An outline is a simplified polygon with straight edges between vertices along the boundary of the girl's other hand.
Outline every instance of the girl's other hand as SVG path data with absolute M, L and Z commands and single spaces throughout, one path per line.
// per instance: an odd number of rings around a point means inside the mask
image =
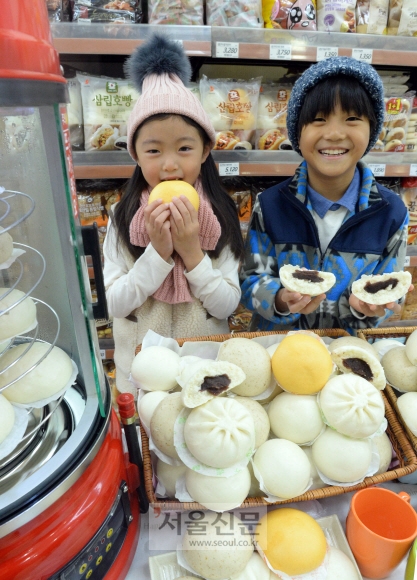
M 350 306 L 360 313 L 366 316 L 371 317 L 382 317 L 386 314 L 385 310 L 387 309 L 392 310 L 396 314 L 401 311 L 401 305 L 396 302 L 392 302 L 382 305 L 378 305 L 370 304 L 360 300 L 352 294 L 349 298 L 349 302 Z
M 162 203 L 162 200 L 156 200 L 147 206 L 144 211 L 145 226 L 153 247 L 164 260 L 168 262 L 174 251 L 172 236 L 171 237 L 170 213 L 169 204 Z
M 169 205 L 171 213 L 170 222 L 171 232 L 174 250 L 180 255 L 188 272 L 193 270 L 201 261 L 205 257 L 201 248 L 199 238 L 199 229 L 198 214 L 188 198 L 182 196 L 179 198 L 174 197 L 172 201 Z
M 324 294 L 312 297 L 308 295 L 292 292 L 286 288 L 282 288 L 277 292 L 275 299 L 275 307 L 278 312 L 284 312 L 288 310 L 292 313 L 309 314 L 315 311 L 319 306 L 321 302 L 325 299 L 326 295 Z

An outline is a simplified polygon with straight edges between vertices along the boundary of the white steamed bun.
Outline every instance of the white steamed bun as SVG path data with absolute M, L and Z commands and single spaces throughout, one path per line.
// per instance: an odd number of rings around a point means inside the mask
M 23 333 L 34 324 L 36 323 L 36 305 L 30 297 L 24 298 L 25 293 L 16 289 L 11 290 L 8 288 L 0 288 L 0 313 L 11 307 L 18 302 L 20 303 L 10 309 L 7 313 L 0 315 L 0 341 L 6 340 Z
M 373 437 L 373 441 L 378 451 L 379 457 L 379 466 L 378 471 L 374 474 L 377 475 L 383 473 L 385 473 L 388 469 L 392 459 L 392 446 L 388 436 L 385 432 L 380 435 Z
M 183 539 L 182 549 L 184 558 L 194 571 L 207 580 L 223 580 L 240 573 L 244 570 L 253 553 L 253 545 L 249 535 L 242 535 L 241 528 L 244 524 L 233 514 L 225 511 L 218 520 L 218 514 L 211 512 L 205 512 L 201 522 L 204 522 L 204 532 L 198 535 L 198 539 L 207 544 L 200 549 L 196 549 L 195 544 L 196 537 L 192 530 L 186 530 Z M 227 545 L 218 545 L 219 536 L 228 539 Z M 208 551 L 206 546 L 211 544 L 217 547 Z M 242 545 L 242 539 L 247 539 L 246 545 Z
M 362 580 L 355 565 L 351 559 L 343 552 L 339 549 L 329 545 L 329 554 L 327 572 L 327 578 L 330 580 Z
M 47 356 L 32 370 L 1 392 L 9 401 L 21 404 L 30 404 L 51 397 L 63 389 L 68 383 L 73 373 L 73 368 L 71 359 L 60 347 L 54 346 Z M 34 342 L 29 350 L 23 354 L 28 347 L 27 343 L 21 344 L 8 350 L 0 359 L 0 370 L 4 369 L 22 356 L 18 363 L 14 365 L 0 375 L 0 388 L 11 382 L 24 373 L 40 360 L 51 347 L 51 343 L 41 342 Z
M 417 436 L 417 392 L 408 392 L 401 395 L 397 400 L 397 406 L 405 423 L 414 436 Z
M 406 353 L 406 349 L 402 346 L 399 347 L 390 349 L 389 351 L 385 353 L 381 360 L 388 383 L 400 391 L 405 392 L 417 392 L 417 367 L 411 363 Z
M 333 377 L 326 384 L 319 395 L 319 403 L 327 424 L 338 432 L 350 437 L 361 438 L 369 437 L 377 431 L 384 420 L 385 408 L 381 394 L 370 382 L 353 373 Z
M 313 444 L 312 448 L 313 460 L 318 470 L 327 478 L 333 481 L 344 483 L 354 482 L 362 480 L 366 475 L 370 466 L 372 458 L 372 443 L 370 439 L 357 439 L 348 437 L 337 432 L 327 427 L 326 429 Z
M 272 431 L 277 437 L 289 440 L 300 445 L 312 442 L 320 434 L 324 427 L 324 425 L 317 402 L 317 397 L 313 395 L 297 395 L 290 393 L 284 392 L 277 395 L 270 404 L 268 411 Z
M 13 250 L 13 240 L 11 235 L 7 232 L 5 232 L 3 227 L 0 227 L 0 264 L 5 262 L 11 257 Z
M 5 440 L 12 430 L 14 425 L 15 419 L 15 412 L 13 407 L 11 403 L 0 393 L 0 444 Z
M 163 453 L 172 458 L 179 460 L 179 456 L 174 445 L 174 427 L 178 414 L 182 411 L 183 407 L 181 397 L 181 393 L 172 393 L 162 399 L 154 411 L 151 418 L 150 425 L 150 430 L 152 439 L 157 448 Z
M 159 346 L 150 346 L 140 351 L 133 360 L 131 370 L 132 377 L 144 390 L 151 391 L 159 390 L 164 391 L 172 390 L 177 384 L 176 378 L 179 371 L 180 356 L 175 352 L 167 347 Z
M 267 440 L 270 432 L 270 423 L 268 414 L 263 407 L 258 401 L 245 397 L 238 396 L 233 399 L 243 405 L 250 413 L 253 419 L 255 428 L 255 448 L 257 448 Z
M 255 474 L 258 471 L 266 489 L 270 494 L 285 499 L 289 499 L 297 496 L 305 492 L 310 480 L 310 462 L 303 450 L 296 444 L 290 441 L 283 439 L 270 439 L 263 444 L 256 452 L 253 458 L 255 469 Z
M 407 356 L 409 360 L 413 365 L 417 365 L 417 330 L 414 330 L 410 335 L 407 340 L 405 345 L 405 349 Z
M 145 394 L 138 402 L 138 412 L 140 420 L 145 429 L 150 430 L 150 423 L 152 415 L 154 411 L 162 399 L 169 395 L 166 391 L 150 391 Z
M 240 573 L 236 575 L 231 576 L 229 580 L 273 580 L 277 578 L 268 567 L 261 557 L 257 552 L 254 552 L 244 570 Z
M 187 468 L 186 468 L 185 464 L 178 465 L 171 465 L 164 462 L 159 458 L 157 459 L 156 472 L 157 478 L 164 487 L 168 498 L 175 498 L 176 486 L 177 480 L 184 476 Z
M 189 450 L 196 459 L 206 465 L 218 468 L 228 467 L 242 460 L 253 452 L 255 441 L 255 428 L 252 416 L 244 406 L 230 398 L 221 397 L 213 399 L 191 411 L 185 423 L 184 430 L 184 438 Z
M 187 468 L 185 475 L 185 481 L 187 490 L 193 500 L 198 502 L 206 508 L 214 511 L 221 512 L 230 510 L 242 504 L 248 495 L 251 484 L 251 477 L 248 468 L 246 467 L 230 477 L 214 477 L 198 473 L 198 472 Z

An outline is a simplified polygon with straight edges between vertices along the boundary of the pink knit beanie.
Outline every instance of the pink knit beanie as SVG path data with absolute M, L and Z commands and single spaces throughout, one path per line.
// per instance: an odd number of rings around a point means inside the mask
M 130 115 L 127 126 L 127 148 L 132 158 L 137 161 L 135 146 L 133 141 L 137 128 L 150 116 L 160 113 L 169 113 L 183 115 L 192 119 L 204 129 L 210 139 L 212 148 L 215 143 L 215 132 L 209 117 L 203 108 L 199 100 L 184 84 L 188 82 L 191 76 L 191 65 L 180 44 L 154 33 L 144 44 L 137 48 L 127 62 L 125 68 L 127 76 L 131 78 L 136 87 L 141 93 Z

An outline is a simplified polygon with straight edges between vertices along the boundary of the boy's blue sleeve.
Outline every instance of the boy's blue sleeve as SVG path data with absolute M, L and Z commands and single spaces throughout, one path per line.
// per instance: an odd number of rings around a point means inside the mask
M 276 324 L 282 324 L 293 325 L 295 321 L 299 319 L 300 313 L 283 316 L 277 314 L 274 307 L 276 294 L 281 287 L 278 272 L 277 258 L 274 244 L 264 230 L 261 208 L 258 199 L 254 206 L 245 246 L 245 254 L 240 273 L 242 292 L 242 302 L 245 307 L 258 313 L 264 318 Z
M 408 228 L 408 215 L 407 211 L 404 220 L 401 226 L 389 240 L 385 249 L 379 260 L 375 262 L 374 270 L 368 274 L 378 275 L 386 273 L 402 271 L 404 267 L 406 255 Z M 344 323 L 346 327 L 350 327 L 356 329 L 378 327 L 381 323 L 392 315 L 393 311 L 387 309 L 384 317 L 366 317 L 362 319 L 355 317 L 349 304 L 349 297 L 351 293 L 351 287 L 341 295 L 339 302 L 339 308 L 340 318 Z M 405 298 L 402 298 L 399 303 L 403 302 Z

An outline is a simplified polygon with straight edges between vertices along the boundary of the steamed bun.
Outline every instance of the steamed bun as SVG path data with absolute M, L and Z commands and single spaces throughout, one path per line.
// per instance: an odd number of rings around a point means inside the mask
M 406 342 L 405 347 L 405 351 L 409 360 L 413 365 L 417 365 L 417 330 L 414 330 L 409 336 Z
M 370 439 L 357 439 L 348 437 L 337 432 L 332 429 L 327 428 L 312 445 L 313 460 L 318 470 L 327 478 L 333 481 L 344 483 L 354 482 L 362 480 L 366 475 L 370 466 L 372 458 L 372 443 Z
M 276 577 L 268 567 L 261 557 L 257 552 L 254 552 L 244 570 L 240 573 L 231 577 L 230 576 L 230 580 L 274 580 Z
M 214 477 L 198 473 L 198 472 L 187 468 L 185 475 L 185 481 L 187 490 L 193 500 L 198 502 L 206 508 L 214 511 L 221 512 L 230 510 L 240 505 L 248 495 L 251 484 L 251 477 L 248 468 L 246 467 L 230 477 Z
M 327 572 L 327 576 L 329 580 L 362 580 L 353 561 L 343 552 L 339 549 L 329 545 L 329 554 Z
M 417 436 L 417 392 L 408 392 L 401 395 L 397 400 L 397 407 L 401 414 L 403 420 L 408 428 L 413 434 L 415 436 Z
M 215 398 L 191 411 L 185 423 L 184 430 L 184 438 L 189 450 L 197 460 L 206 465 L 218 468 L 228 467 L 237 463 L 245 458 L 249 458 L 253 451 L 255 443 L 255 428 L 252 416 L 245 407 L 231 398 Z
M 242 369 L 233 363 L 222 361 L 203 360 L 204 361 L 190 365 L 187 371 L 189 375 L 186 381 L 183 385 L 182 396 L 183 405 L 189 408 L 194 408 L 228 391 L 233 389 L 244 381 L 246 376 Z
M 257 448 L 265 442 L 268 438 L 270 430 L 270 423 L 268 414 L 260 403 L 255 400 L 245 397 L 238 397 L 240 396 L 234 398 L 234 400 L 243 405 L 249 412 L 253 418 L 255 429 L 255 448 Z
M 411 363 L 406 353 L 406 349 L 402 346 L 388 350 L 380 360 L 385 372 L 386 378 L 390 385 L 403 392 L 417 391 L 417 367 Z
M 361 438 L 369 437 L 377 431 L 384 420 L 385 408 L 381 394 L 371 383 L 356 374 L 351 373 L 333 377 L 326 384 L 319 395 L 319 403 L 327 424 L 338 432 L 350 437 Z
M 253 459 L 254 465 L 263 481 L 265 489 L 272 495 L 285 499 L 289 499 L 297 496 L 305 492 L 310 480 L 310 462 L 303 450 L 299 446 L 292 442 L 284 439 L 270 439 L 263 444 L 256 452 Z
M 0 341 L 3 341 L 23 333 L 29 328 L 36 323 L 36 305 L 30 297 L 25 298 L 25 293 L 16 289 L 11 290 L 8 288 L 0 288 L 0 312 L 2 312 L 0 316 Z M 18 301 L 20 303 L 12 308 Z M 3 312 L 9 309 L 7 313 Z
M 373 437 L 373 441 L 377 449 L 379 456 L 379 466 L 378 471 L 374 475 L 385 473 L 388 469 L 392 459 L 392 446 L 388 436 L 385 432 L 380 435 Z
M 150 391 L 145 394 L 138 402 L 138 412 L 140 420 L 145 429 L 150 430 L 150 423 L 152 415 L 154 411 L 163 398 L 169 395 L 166 391 Z
M 253 546 L 249 535 L 242 536 L 241 528 L 244 524 L 233 514 L 225 511 L 219 520 L 218 515 L 212 512 L 205 512 L 203 520 L 204 524 L 204 532 L 198 535 L 198 539 L 208 544 L 212 543 L 216 547 L 208 551 L 206 545 L 199 549 L 195 548 L 195 534 L 187 529 L 184 535 L 182 547 L 185 560 L 197 574 L 208 580 L 223 580 L 240 573 L 244 570 L 253 553 Z M 219 537 L 228 538 L 227 546 L 223 545 L 219 546 Z M 247 539 L 247 545 L 241 546 L 242 539 Z
M 11 257 L 13 250 L 13 240 L 11 235 L 7 232 L 5 232 L 3 227 L 0 227 L 0 264 L 4 263 Z
M 312 442 L 323 430 L 324 426 L 316 396 L 306 395 L 295 395 L 291 393 L 284 392 L 277 395 L 271 403 L 268 410 L 269 419 L 271 424 L 271 429 L 276 436 L 280 438 L 286 439 L 300 445 Z
M 186 469 L 185 464 L 178 465 L 171 465 L 164 462 L 158 458 L 156 468 L 156 474 L 158 479 L 164 487 L 168 498 L 175 498 L 176 486 L 176 481 L 185 475 Z
M 341 373 L 353 373 L 369 381 L 377 390 L 383 390 L 386 385 L 386 380 L 384 370 L 374 351 L 370 354 L 363 346 L 343 346 L 332 350 L 331 355 L 332 360 L 336 365 L 338 369 Z M 366 345 L 366 341 L 362 341 L 362 345 Z
M 11 403 L 0 393 L 0 445 L 6 438 L 9 435 L 13 428 L 15 420 L 15 412 L 13 407 Z
M 183 408 L 181 397 L 181 393 L 172 393 L 162 399 L 154 411 L 151 418 L 150 425 L 150 430 L 152 439 L 156 446 L 161 452 L 174 459 L 180 459 L 174 445 L 174 427 L 177 417 Z
M 13 381 L 37 363 L 37 366 L 4 390 L 2 393 L 9 401 L 25 405 L 51 397 L 66 387 L 73 373 L 73 368 L 71 359 L 63 350 L 55 346 L 39 364 L 38 363 L 51 347 L 51 343 L 41 342 L 34 342 L 29 350 L 23 354 L 28 347 L 27 343 L 21 344 L 8 350 L 0 359 L 0 370 L 4 369 L 22 356 L 18 362 L 0 375 L 0 388 Z
M 270 384 L 271 374 L 271 359 L 266 349 L 261 345 L 255 341 L 245 338 L 238 337 L 226 340 L 221 345 L 218 354 L 217 360 L 230 362 L 238 366 L 244 371 L 246 378 L 240 385 L 232 390 L 238 395 L 252 397 L 260 394 L 266 390 Z
M 177 384 L 176 378 L 179 371 L 180 356 L 175 352 L 167 347 L 159 346 L 151 346 L 140 351 L 133 360 L 131 370 L 131 374 L 133 378 L 144 390 L 151 391 L 159 390 L 164 391 L 172 390 Z

